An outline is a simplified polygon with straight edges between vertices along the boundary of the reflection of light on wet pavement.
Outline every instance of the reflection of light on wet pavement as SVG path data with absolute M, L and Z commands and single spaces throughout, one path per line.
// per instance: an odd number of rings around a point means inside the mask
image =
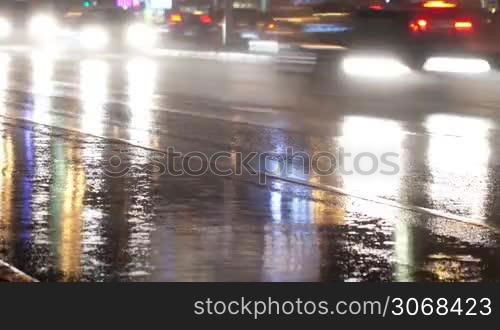
M 103 131 L 104 123 L 103 125 L 104 105 L 108 96 L 108 82 L 109 68 L 108 63 L 102 60 L 85 60 L 80 63 L 80 94 L 82 101 L 82 106 L 83 110 L 80 129 L 85 132 L 96 135 L 101 135 Z
M 488 120 L 454 115 L 436 114 L 428 117 L 425 124 L 427 130 L 431 133 L 429 143 L 427 163 L 431 174 L 432 180 L 429 186 L 429 194 L 434 204 L 440 208 L 457 214 L 480 218 L 485 216 L 485 204 L 487 197 L 489 184 L 488 179 L 488 163 L 490 155 L 490 149 L 488 137 L 491 124 Z
M 319 258 L 317 229 L 314 225 L 314 208 L 316 203 L 305 197 L 296 197 L 286 198 L 283 194 L 284 185 L 278 181 L 272 181 L 272 189 L 269 193 L 269 209 L 273 222 L 265 225 L 263 281 L 292 281 L 300 279 L 313 281 L 319 279 Z M 287 226 L 296 226 L 302 228 L 297 231 L 286 230 Z
M 52 102 L 51 97 L 54 90 L 54 85 L 52 80 L 54 72 L 54 59 L 42 53 L 34 52 L 31 57 L 32 69 L 32 81 L 33 107 L 31 117 L 35 122 L 43 124 L 51 124 L 50 112 L 52 108 Z
M 154 105 L 153 95 L 155 91 L 157 66 L 156 62 L 152 60 L 140 58 L 130 60 L 127 64 L 127 70 L 128 88 L 130 115 L 130 123 L 129 136 L 132 142 L 148 146 L 150 145 L 152 122 L 152 109 Z
M 415 276 L 414 237 L 411 225 L 407 223 L 405 219 L 400 217 L 396 209 L 394 212 L 395 219 L 394 230 L 394 254 L 395 262 L 394 277 L 396 281 L 405 282 L 409 282 L 414 280 Z
M 157 64 L 154 60 L 143 58 L 133 58 L 128 61 L 126 65 L 128 104 L 128 141 L 145 146 L 150 146 L 155 143 L 151 133 L 153 117 L 154 96 L 157 80 Z M 152 215 L 139 211 L 144 207 L 143 201 L 148 199 L 158 177 L 153 175 L 147 175 L 141 182 L 141 188 L 132 190 L 130 197 L 130 216 L 127 220 L 130 227 L 129 235 L 125 249 L 132 258 L 127 266 L 127 276 L 134 277 L 144 277 L 149 275 L 148 260 L 141 259 L 150 254 L 151 242 L 150 233 L 153 227 L 150 221 Z M 148 161 L 145 154 L 130 154 L 130 161 L 134 166 L 144 164 Z
M 5 244 L 6 245 L 10 243 L 11 234 L 14 219 L 13 218 L 12 206 L 13 200 L 12 201 L 14 190 L 14 169 L 15 161 L 14 146 L 10 135 L 4 136 L 0 134 L 0 247 Z
M 282 187 L 282 183 L 280 182 L 274 182 L 274 186 L 275 186 L 277 190 L 274 190 L 270 191 L 270 209 L 272 218 L 274 223 L 281 223 L 282 219 L 282 193 L 281 189 Z
M 401 168 L 402 149 L 401 147 L 404 136 L 401 126 L 396 121 L 367 117 L 347 116 L 342 126 L 342 135 L 339 139 L 339 146 L 346 155 L 343 159 L 343 167 L 346 173 L 336 171 L 343 181 L 342 188 L 351 191 L 359 191 L 366 195 L 381 197 L 395 194 L 397 196 L 399 189 L 402 166 Z M 400 170 L 393 174 L 383 174 L 382 171 L 390 171 L 394 169 L 391 165 L 384 163 L 382 157 L 390 153 L 398 154 L 386 159 L 398 166 Z
M 345 221 L 346 211 L 344 205 L 329 205 L 328 200 L 332 197 L 330 193 L 317 189 L 313 189 L 311 195 L 313 201 L 311 201 L 312 205 L 312 210 L 311 214 L 314 224 L 319 225 L 345 225 Z M 316 177 L 311 178 L 310 182 L 315 183 L 319 179 Z
M 127 88 L 129 111 L 128 133 L 130 141 L 149 147 L 153 143 L 151 138 L 153 98 L 155 90 L 157 65 L 153 60 L 137 58 L 128 61 L 126 67 L 128 88 Z M 143 212 L 144 201 L 149 199 L 157 177 L 153 175 L 147 175 L 141 180 L 140 189 L 133 189 L 130 194 L 128 223 L 129 229 L 125 250 L 131 258 L 126 267 L 126 273 L 121 274 L 132 278 L 149 276 L 148 260 L 143 257 L 150 255 L 151 243 L 150 233 L 154 229 L 150 221 L 153 214 Z M 143 164 L 148 161 L 145 154 L 130 154 L 130 162 L 135 165 Z

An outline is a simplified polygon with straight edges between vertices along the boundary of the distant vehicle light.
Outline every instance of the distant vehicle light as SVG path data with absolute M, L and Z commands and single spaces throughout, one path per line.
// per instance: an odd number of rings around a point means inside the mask
M 396 58 L 381 56 L 372 56 L 366 55 L 364 56 L 348 56 L 342 60 L 342 69 L 347 75 L 354 76 L 374 78 L 395 78 L 411 72 L 409 68 Z
M 97 26 L 90 26 L 83 29 L 80 34 L 80 41 L 82 46 L 87 49 L 93 50 L 97 50 L 101 49 L 105 47 L 109 44 L 109 35 L 107 31 L 103 27 Z
M 0 18 L 0 38 L 6 38 L 10 36 L 12 31 L 12 26 L 10 22 L 6 19 L 4 18 Z
M 183 19 L 181 14 L 175 13 L 177 14 L 171 14 L 169 17 L 169 23 L 174 24 L 182 23 Z
M 385 8 L 381 5 L 370 5 L 369 8 L 370 10 L 379 11 L 383 10 Z
M 459 32 L 467 32 L 472 31 L 473 27 L 473 23 L 470 21 L 455 21 L 454 24 L 454 29 Z
M 200 22 L 203 24 L 212 24 L 213 22 L 212 18 L 208 15 L 200 15 Z
M 267 26 L 268 29 L 272 29 L 276 28 L 276 24 L 272 23 L 269 23 Z
M 456 73 L 473 74 L 485 73 L 491 70 L 489 62 L 483 59 L 473 58 L 444 57 L 443 57 L 431 57 L 426 60 L 423 67 L 425 71 L 440 72 Z
M 135 48 L 139 49 L 144 48 L 148 48 L 153 47 L 157 39 L 157 35 L 153 28 L 143 23 L 136 23 L 128 27 L 126 36 L 128 45 Z
M 430 0 L 432 1 L 427 1 L 422 4 L 422 7 L 427 8 L 456 8 L 458 4 L 450 2 L 441 0 Z

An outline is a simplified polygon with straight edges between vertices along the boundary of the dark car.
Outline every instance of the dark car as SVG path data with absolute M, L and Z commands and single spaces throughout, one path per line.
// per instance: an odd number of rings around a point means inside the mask
M 223 37 L 223 27 L 225 23 L 224 10 L 208 10 L 185 11 L 175 10 L 168 13 L 166 19 L 170 36 L 177 40 L 194 41 L 214 45 L 221 44 Z M 228 44 L 235 46 L 242 45 L 247 46 L 248 40 L 258 39 L 260 35 L 269 24 L 273 22 L 272 17 L 255 9 L 245 8 L 234 8 L 232 11 L 232 29 L 226 37 Z
M 498 34 L 500 21 L 498 13 L 488 8 L 484 8 L 482 1 L 464 1 L 430 0 L 417 2 L 401 1 L 387 4 L 383 3 L 374 3 L 361 8 L 357 11 L 353 21 L 356 31 L 349 47 L 357 52 L 373 51 L 390 52 L 400 55 L 413 67 L 420 67 L 432 57 L 444 57 L 477 58 L 488 59 L 494 63 L 500 49 Z

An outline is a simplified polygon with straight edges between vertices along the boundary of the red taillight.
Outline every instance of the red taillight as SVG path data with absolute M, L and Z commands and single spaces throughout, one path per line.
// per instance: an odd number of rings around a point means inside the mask
M 177 13 L 175 14 L 171 14 L 169 17 L 169 23 L 174 24 L 181 23 L 183 20 L 182 15 Z
M 429 24 L 429 22 L 425 19 L 416 19 L 410 23 L 409 27 L 412 32 L 422 32 L 427 31 Z
M 468 32 L 472 31 L 473 27 L 473 23 L 470 21 L 455 21 L 454 24 L 454 29 L 459 32 Z
M 369 8 L 370 10 L 379 11 L 384 9 L 385 8 L 381 5 L 370 5 Z
M 203 24 L 212 24 L 213 22 L 212 18 L 210 16 L 206 15 L 200 15 L 200 22 Z
M 422 7 L 427 8 L 453 8 L 457 7 L 457 4 L 456 3 L 440 0 L 433 0 L 429 1 L 425 1 L 422 5 Z

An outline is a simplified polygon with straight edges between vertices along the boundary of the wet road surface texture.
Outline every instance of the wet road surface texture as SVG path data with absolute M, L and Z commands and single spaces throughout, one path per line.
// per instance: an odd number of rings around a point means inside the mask
M 413 74 L 398 80 L 378 81 L 345 79 L 332 65 L 315 70 L 285 70 L 273 62 L 241 63 L 235 61 L 172 58 L 102 57 L 70 59 L 43 53 L 1 51 L 0 64 L 0 259 L 42 281 L 479 281 L 499 281 L 500 273 L 499 129 L 500 97 L 497 93 L 500 73 L 472 77 Z M 160 173 L 154 160 L 171 146 L 183 153 L 197 151 L 209 156 L 221 151 L 231 154 L 270 153 L 272 157 L 251 161 L 253 168 L 267 176 L 249 174 L 222 176 L 207 171 L 201 175 Z M 305 154 L 348 152 L 352 155 L 394 153 L 398 171 L 389 175 L 377 173 L 309 173 L 300 158 L 287 159 L 289 149 Z M 226 157 L 219 164 L 224 170 L 236 167 L 234 158 Z M 118 175 L 110 175 L 110 166 L 125 170 Z M 278 170 L 286 159 L 287 171 Z

